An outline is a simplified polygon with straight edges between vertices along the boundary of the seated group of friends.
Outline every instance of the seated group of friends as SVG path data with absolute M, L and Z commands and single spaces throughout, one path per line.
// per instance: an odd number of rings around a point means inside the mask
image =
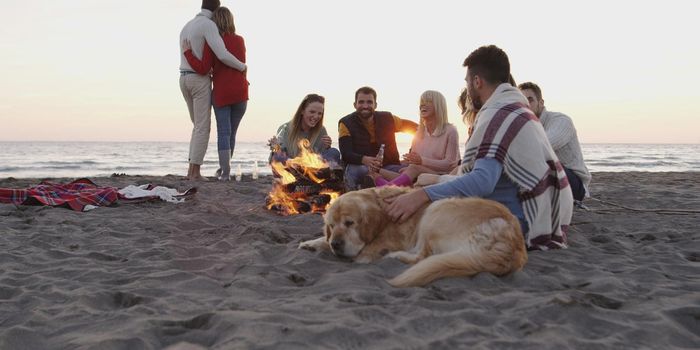
M 280 145 L 270 158 L 280 160 L 298 155 L 298 142 L 302 137 L 309 140 L 313 150 L 329 162 L 345 167 L 346 189 L 351 190 L 384 185 L 415 186 L 413 191 L 395 198 L 388 204 L 387 213 L 396 221 L 403 221 L 428 202 L 456 196 L 476 196 L 500 202 L 518 217 L 529 249 L 550 249 L 566 245 L 566 231 L 571 219 L 574 202 L 583 200 L 587 193 L 591 177 L 584 162 L 578 138 L 571 118 L 563 114 L 546 110 L 540 87 L 530 81 L 515 87 L 506 53 L 492 44 L 475 50 L 463 62 L 467 68 L 466 83 L 458 102 L 469 131 L 464 154 L 460 157 L 457 127 L 449 122 L 445 97 L 440 92 L 429 90 L 421 94 L 419 106 L 420 122 L 416 123 L 384 111 L 377 111 L 377 92 L 369 87 L 362 87 L 355 92 L 354 112 L 340 119 L 338 124 L 339 150 L 335 149 L 323 125 L 324 97 L 312 93 L 304 98 L 292 120 L 282 125 L 273 140 Z M 394 135 L 399 132 L 414 133 L 409 153 L 400 156 Z
M 303 139 L 310 140 L 310 149 L 334 166 L 345 163 L 348 191 L 366 187 L 391 185 L 412 186 L 421 174 L 456 175 L 461 172 L 458 133 L 457 128 L 449 122 L 445 97 L 440 92 L 429 90 L 420 95 L 420 124 L 399 117 L 387 112 L 376 111 L 376 91 L 368 86 L 356 90 L 355 112 L 341 119 L 339 123 L 339 134 L 340 150 L 332 147 L 332 140 L 323 124 L 325 98 L 314 93 L 305 96 L 291 121 L 286 122 L 279 127 L 275 136 L 269 142 L 277 146 L 269 159 L 283 162 L 300 154 L 298 142 Z M 545 130 L 547 138 L 563 166 L 576 201 L 583 201 L 591 176 L 584 162 L 576 131 L 571 118 L 561 113 L 546 111 L 539 86 L 530 81 L 517 86 L 527 99 L 529 108 L 538 118 Z M 477 114 L 469 104 L 468 90 L 464 87 L 458 101 L 463 117 L 463 121 L 468 124 L 469 137 L 473 132 Z M 409 152 L 400 158 L 394 135 L 400 132 L 415 134 Z M 424 181 L 416 184 L 420 186 L 442 179 L 424 177 Z M 385 145 L 382 160 L 377 157 L 381 145 Z M 368 186 L 368 176 L 372 180 Z

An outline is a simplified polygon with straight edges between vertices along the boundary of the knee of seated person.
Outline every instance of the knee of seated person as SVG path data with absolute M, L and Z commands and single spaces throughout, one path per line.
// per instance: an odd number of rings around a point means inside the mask
M 347 164 L 345 170 L 345 177 L 349 179 L 358 179 L 365 175 L 366 171 L 363 172 L 361 166 L 360 166 L 353 164 Z
M 341 160 L 341 156 L 340 152 L 336 149 L 334 148 L 330 148 L 324 151 L 323 151 L 321 155 L 324 160 L 335 163 L 335 165 L 339 165 Z
M 360 184 L 364 176 L 367 175 L 368 171 L 367 167 L 363 165 L 353 164 L 347 164 L 345 168 L 345 174 L 344 174 L 346 186 L 347 190 L 356 190 L 359 183 Z

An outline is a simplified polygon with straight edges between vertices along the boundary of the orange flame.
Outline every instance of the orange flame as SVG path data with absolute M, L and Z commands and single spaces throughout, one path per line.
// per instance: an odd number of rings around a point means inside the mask
M 267 207 L 268 211 L 274 207 L 282 210 L 280 213 L 283 215 L 289 215 L 300 214 L 296 207 L 294 198 L 291 197 L 288 193 L 284 191 L 284 186 L 279 183 L 275 183 L 273 186 L 273 190 L 269 193 L 269 201 Z
M 287 171 L 284 164 L 279 162 L 275 160 L 273 160 L 271 164 L 271 166 L 276 174 L 280 175 L 281 179 L 281 183 L 286 185 L 292 183 L 296 181 L 296 179 L 291 173 Z
M 316 183 L 322 183 L 324 180 L 318 178 L 315 174 L 316 170 L 328 167 L 328 163 L 318 154 L 313 152 L 310 148 L 310 142 L 306 139 L 301 139 L 298 144 L 300 153 L 296 158 L 290 159 L 286 162 L 287 167 L 293 167 L 302 170 L 304 175 Z
M 276 179 L 272 190 L 269 194 L 267 208 L 271 209 L 275 208 L 281 215 L 288 215 L 299 214 L 298 206 L 299 200 L 304 200 L 305 194 L 293 194 L 286 192 L 286 185 L 292 184 L 297 181 L 296 177 L 286 169 L 292 169 L 318 184 L 324 183 L 325 179 L 321 179 L 315 174 L 321 169 L 329 167 L 328 163 L 318 154 L 313 152 L 310 147 L 310 142 L 306 139 L 302 139 L 298 144 L 300 152 L 296 158 L 288 159 L 284 164 L 274 160 L 270 163 L 274 173 L 280 176 Z M 331 199 L 329 203 L 325 205 L 312 204 L 311 211 L 324 211 L 334 200 L 340 196 L 340 193 L 332 190 L 323 190 L 319 194 L 329 195 Z M 297 197 L 302 196 L 302 198 L 294 198 Z

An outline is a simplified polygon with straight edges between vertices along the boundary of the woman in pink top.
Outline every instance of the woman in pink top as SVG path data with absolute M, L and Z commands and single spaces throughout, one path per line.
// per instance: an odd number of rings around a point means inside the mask
M 426 173 L 433 174 L 447 174 L 459 163 L 459 137 L 456 127 L 448 122 L 447 109 L 445 97 L 440 92 L 429 90 L 420 95 L 420 124 L 413 139 L 410 152 L 404 155 L 404 162 L 409 165 L 397 173 L 381 169 L 378 175 L 374 175 L 375 185 L 380 186 L 391 184 L 401 186 L 410 186 L 420 174 Z

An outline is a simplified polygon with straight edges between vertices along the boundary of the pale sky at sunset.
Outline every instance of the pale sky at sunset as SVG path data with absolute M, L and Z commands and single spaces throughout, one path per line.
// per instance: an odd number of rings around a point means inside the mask
M 366 84 L 378 90 L 379 110 L 387 110 L 407 119 L 418 120 L 418 98 L 425 89 L 439 90 L 447 97 L 451 121 L 457 125 L 463 142 L 467 128 L 461 123 L 455 101 L 464 81 L 463 59 L 475 48 L 493 43 L 507 52 L 516 82 L 533 81 L 541 86 L 547 108 L 573 117 L 582 143 L 700 143 L 700 114 L 695 107 L 700 99 L 700 44 L 696 37 L 700 29 L 691 1 L 448 1 L 375 0 L 371 1 L 272 0 L 222 1 L 234 14 L 238 33 L 246 39 L 251 98 L 237 137 L 243 141 L 264 141 L 292 115 L 303 96 L 314 91 L 326 97 L 325 125 L 333 137 L 337 136 L 337 120 L 353 111 L 354 90 Z M 179 33 L 183 25 L 199 12 L 200 0 L 66 0 L 4 1 L 0 2 L 3 23 L 0 27 L 0 66 L 4 67 L 0 93 L 0 141 L 189 141 L 191 125 L 179 87 Z M 210 140 L 215 142 L 215 123 Z

